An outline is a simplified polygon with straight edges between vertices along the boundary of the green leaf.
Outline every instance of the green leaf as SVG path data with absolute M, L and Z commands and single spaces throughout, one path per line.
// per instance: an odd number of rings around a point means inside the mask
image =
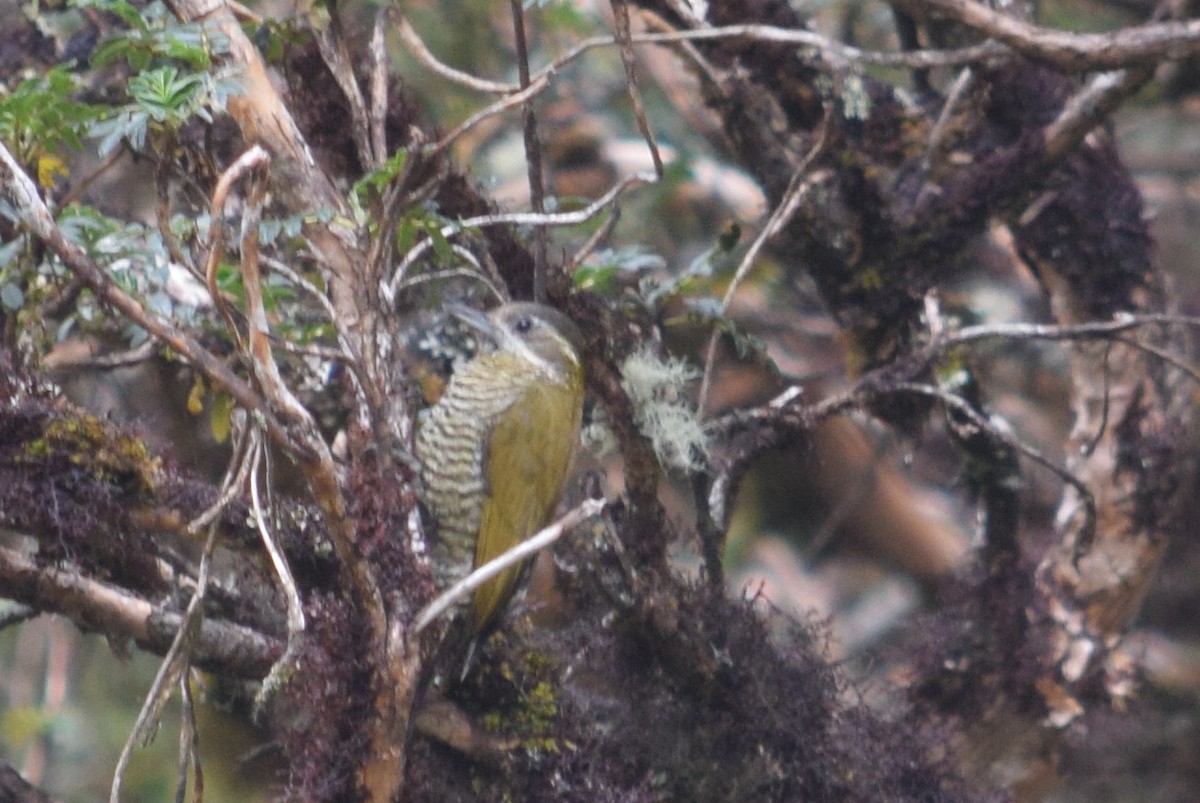
M 418 223 L 411 217 L 405 217 L 397 224 L 395 237 L 397 253 L 402 254 L 407 254 L 415 242 L 418 230 Z
M 362 199 L 368 189 L 381 193 L 393 181 L 401 174 L 406 165 L 408 157 L 408 150 L 402 148 L 390 157 L 378 168 L 365 175 L 354 184 L 351 191 L 353 195 Z
M 76 149 L 82 146 L 82 139 L 89 127 L 101 114 L 101 107 L 75 101 L 72 97 L 76 90 L 76 78 L 63 66 L 53 68 L 43 75 L 26 79 L 5 95 L 0 95 L 0 137 L 12 147 L 16 156 L 27 165 L 31 165 L 39 159 L 55 155 L 65 147 Z
M 223 392 L 214 393 L 210 410 L 210 429 L 215 440 L 219 443 L 223 443 L 228 439 L 231 429 L 231 421 L 234 405 L 232 398 Z
M 71 5 L 78 8 L 92 8 L 110 13 L 119 18 L 128 26 L 142 33 L 148 32 L 149 28 L 140 11 L 130 3 L 123 0 L 73 0 Z
M 444 264 L 451 264 L 454 260 L 454 256 L 452 246 L 442 232 L 440 223 L 436 219 L 425 222 L 425 230 L 430 239 L 435 256 L 440 263 Z
M 617 266 L 611 265 L 595 267 L 583 266 L 574 273 L 573 280 L 576 287 L 580 289 L 593 291 L 605 295 L 610 295 L 618 288 L 617 277 L 621 271 Z

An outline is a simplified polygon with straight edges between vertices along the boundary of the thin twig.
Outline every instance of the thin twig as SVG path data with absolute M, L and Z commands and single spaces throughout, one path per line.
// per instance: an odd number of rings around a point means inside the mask
M 962 96 L 972 83 L 974 72 L 970 66 L 965 66 L 960 71 L 946 96 L 938 117 L 930 133 L 924 154 L 921 163 L 921 173 L 928 173 L 933 157 L 943 138 L 949 122 Z
M 466 218 L 442 230 L 445 235 L 461 229 L 494 225 L 555 226 L 578 225 L 589 221 L 607 206 L 623 191 L 635 184 L 654 184 L 657 180 L 657 175 L 652 172 L 641 171 L 621 179 L 603 195 L 584 208 L 570 212 L 543 213 L 539 214 L 530 212 L 500 213 Z
M 828 54 L 846 62 L 902 68 L 940 67 L 984 62 L 1005 55 L 1008 49 L 994 42 L 954 50 L 894 52 L 868 51 L 841 43 L 811 31 L 776 27 L 767 25 L 748 24 L 654 33 L 631 34 L 629 41 L 632 45 L 689 43 L 737 38 L 743 38 L 753 42 L 766 42 L 795 45 Z M 533 78 L 553 75 L 591 49 L 611 47 L 618 44 L 614 37 L 598 36 L 584 40 L 539 71 Z
M 371 140 L 375 165 L 383 164 L 389 158 L 386 137 L 386 117 L 388 109 L 388 62 L 385 37 L 385 26 L 389 5 L 385 4 L 376 14 L 369 45 L 370 81 L 370 96 L 369 112 Z
M 574 272 L 601 244 L 607 242 L 620 219 L 620 207 L 614 199 L 611 212 L 589 237 L 571 256 L 567 268 L 569 274 Z
M 1118 335 L 1113 337 L 1114 341 L 1119 342 L 1131 348 L 1142 351 L 1185 373 L 1194 383 L 1200 385 L 1200 371 L 1188 364 L 1177 356 L 1164 349 L 1131 338 Z
M 620 180 L 601 197 L 583 209 L 570 212 L 536 214 L 531 212 L 498 213 L 469 218 L 448 224 L 440 230 L 442 237 L 449 239 L 465 229 L 497 225 L 552 226 L 569 226 L 584 223 L 593 218 L 609 205 L 626 189 L 636 184 L 657 182 L 657 176 L 651 172 L 638 172 Z M 383 298 L 396 298 L 407 281 L 406 274 L 410 266 L 432 249 L 432 239 L 426 238 L 417 243 L 405 254 L 388 284 L 382 291 Z
M 431 159 L 439 155 L 465 133 L 484 120 L 521 106 L 551 86 L 547 76 L 541 76 L 531 82 L 529 86 L 502 99 L 477 112 L 446 134 L 426 150 L 426 155 Z
M 174 162 L 164 153 L 160 153 L 155 172 L 156 203 L 155 207 L 156 225 L 166 247 L 171 260 L 188 270 L 193 275 L 197 275 L 197 269 L 188 255 L 184 253 L 170 226 L 169 166 Z
M 270 270 L 283 276 L 319 303 L 331 322 L 336 317 L 336 313 L 331 302 L 326 294 L 310 281 L 281 260 L 261 255 L 261 260 Z
M 824 149 L 831 122 L 831 115 L 827 113 L 816 140 L 797 166 L 781 199 L 741 260 L 722 300 L 722 314 L 726 316 L 734 296 L 754 265 L 759 253 L 768 240 L 776 235 L 791 219 L 809 188 L 808 174 L 811 166 Z M 710 337 L 706 354 L 705 367 L 699 392 L 698 409 L 699 415 L 703 418 L 708 402 L 715 362 L 716 347 L 720 336 L 720 331 L 714 331 Z
M 133 324 L 142 328 L 171 348 L 203 373 L 209 381 L 229 394 L 235 401 L 248 409 L 262 409 L 263 401 L 248 384 L 229 369 L 222 360 L 202 346 L 194 337 L 167 320 L 148 311 L 145 306 L 118 286 L 109 274 L 77 245 L 69 240 L 58 226 L 32 180 L 22 170 L 4 143 L 0 141 L 0 192 L 8 199 L 21 222 L 58 257 L 69 270 L 89 287 L 101 301 L 110 305 Z M 267 414 L 266 419 L 273 441 L 285 447 L 295 447 L 288 432 L 274 416 Z
M 803 392 L 799 386 L 792 386 L 764 405 L 748 410 L 736 410 L 706 424 L 706 431 L 714 435 L 719 434 L 727 441 L 735 429 L 749 427 L 752 423 L 787 420 L 797 429 L 803 429 L 822 419 L 808 416 L 808 412 L 800 403 Z M 709 516 L 715 527 L 722 530 L 728 526 L 730 507 L 729 503 L 736 486 L 736 480 L 739 475 L 736 465 L 727 465 L 717 472 L 709 489 L 707 501 Z M 746 461 L 754 456 L 755 452 L 744 456 Z M 853 400 L 848 398 L 845 405 L 850 406 Z
M 1036 449 L 990 421 L 970 404 L 967 400 L 957 394 L 929 384 L 913 382 L 898 382 L 889 384 L 881 390 L 886 394 L 899 392 L 919 395 L 934 399 L 965 417 L 974 425 L 1004 445 L 1015 450 L 1049 471 L 1074 488 L 1084 501 L 1085 512 L 1084 534 L 1094 531 L 1097 514 L 1095 499 L 1087 485 L 1067 469 L 1059 466 Z
M 658 143 L 649 124 L 637 81 L 636 66 L 631 41 L 630 18 L 627 0 L 610 0 L 616 24 L 616 37 L 625 74 L 627 91 L 638 128 L 650 151 L 656 175 L 661 179 L 664 174 L 663 162 Z
M 450 609 L 454 603 L 472 593 L 479 587 L 505 570 L 551 545 L 569 531 L 587 519 L 600 514 L 606 504 L 604 500 L 588 499 L 542 530 L 474 570 L 468 575 L 448 588 L 424 608 L 415 619 L 413 626 L 414 634 L 419 633 Z
M 171 688 L 179 677 L 186 679 L 192 645 L 197 637 L 203 620 L 202 611 L 210 573 L 211 560 L 215 546 L 217 531 L 216 520 L 238 494 L 249 474 L 250 466 L 244 446 L 240 443 L 231 457 L 231 463 L 225 474 L 221 494 L 214 504 L 186 525 L 189 536 L 195 538 L 200 532 L 207 530 L 194 592 L 181 618 L 173 640 L 165 654 L 119 757 L 110 791 L 110 803 L 119 801 L 121 787 L 136 741 L 148 743 L 158 725 L 163 707 L 169 698 Z
M 451 81 L 474 91 L 504 95 L 518 91 L 521 87 L 511 83 L 489 81 L 451 67 L 440 61 L 428 49 L 419 35 L 404 16 L 397 14 L 395 21 L 395 29 L 403 42 L 407 45 L 415 58 L 422 64 L 436 74 Z
M 697 30 L 631 34 L 628 38 L 628 45 L 689 43 L 733 38 L 746 38 L 753 41 L 765 41 L 809 47 L 849 62 L 909 68 L 947 66 L 978 63 L 1004 55 L 1008 49 L 993 42 L 958 50 L 897 53 L 872 52 L 845 45 L 813 32 L 759 25 L 739 25 Z M 427 151 L 431 157 L 441 153 L 460 137 L 484 120 L 523 105 L 549 87 L 551 79 L 568 65 L 593 49 L 617 46 L 621 43 L 613 36 L 599 36 L 585 40 L 532 75 L 528 86 L 513 93 L 512 85 L 486 81 L 456 71 L 452 79 L 478 90 L 496 94 L 510 94 L 476 113 L 450 131 Z M 437 61 L 431 58 L 430 68 L 442 74 L 451 68 L 431 66 Z M 701 63 L 712 78 L 713 68 L 701 59 Z
M 203 800 L 204 776 L 201 761 L 199 730 L 195 710 L 195 704 L 190 685 L 190 672 L 185 672 L 180 679 L 181 707 L 181 734 L 179 764 L 179 778 L 176 794 L 176 803 L 184 803 L 187 784 L 187 769 L 190 764 L 193 770 L 192 799 L 193 803 L 199 803 Z
M 1075 340 L 1111 336 L 1134 329 L 1155 324 L 1182 325 L 1200 328 L 1200 316 L 1165 314 L 1130 314 L 1122 313 L 1107 321 L 1093 321 L 1075 324 L 996 323 L 970 326 L 948 333 L 939 344 L 944 349 L 977 340 L 990 339 L 1020 339 Z
M 284 654 L 273 666 L 261 685 L 255 700 L 255 714 L 256 718 L 267 699 L 279 689 L 286 675 L 293 667 L 302 647 L 302 640 L 306 625 L 304 610 L 298 587 L 285 555 L 268 526 L 269 510 L 262 504 L 259 488 L 262 483 L 262 470 L 264 455 L 261 438 L 254 437 L 251 455 L 252 472 L 249 483 L 254 523 L 269 557 L 278 582 L 284 593 L 287 622 L 287 644 Z M 257 428 L 251 425 L 252 432 Z
M 128 154 L 123 146 L 115 149 L 96 166 L 93 170 L 71 186 L 58 203 L 59 208 L 66 208 L 73 204 L 78 202 L 80 198 L 94 182 L 114 166 L 122 158 Z
M 523 103 L 523 137 L 530 195 L 530 205 L 533 212 L 539 215 L 545 211 L 545 180 L 543 170 L 541 145 L 537 128 L 537 118 L 533 108 L 532 97 Z M 519 81 L 521 89 L 528 89 L 531 84 L 529 52 L 524 19 L 523 0 L 510 0 Z M 534 233 L 534 264 L 533 287 L 535 301 L 544 302 L 547 296 L 547 284 L 549 233 L 546 228 L 537 228 Z
M 471 254 L 473 268 L 457 268 L 433 271 L 410 278 L 405 283 L 405 287 L 409 288 L 429 282 L 455 278 L 465 278 L 477 281 L 484 285 L 487 289 L 498 302 L 502 303 L 509 298 L 502 287 L 489 279 Z M 467 250 L 457 246 L 455 252 L 461 256 L 458 249 Z

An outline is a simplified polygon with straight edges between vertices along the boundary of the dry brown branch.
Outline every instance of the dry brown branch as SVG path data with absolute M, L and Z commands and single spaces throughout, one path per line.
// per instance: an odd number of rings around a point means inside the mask
M 397 33 L 418 61 L 433 72 L 453 82 L 472 90 L 493 94 L 507 95 L 519 91 L 521 87 L 514 84 L 490 81 L 455 69 L 438 60 L 428 48 L 415 30 L 405 17 L 396 13 L 395 17 Z
M 347 203 L 318 165 L 282 98 L 269 79 L 266 66 L 228 7 L 220 3 L 179 0 L 170 4 L 180 19 L 202 22 L 223 34 L 229 43 L 229 60 L 240 72 L 244 93 L 231 98 L 227 106 L 249 144 L 262 146 L 271 156 L 270 184 L 277 198 L 292 211 L 333 210 L 333 222 L 306 224 L 305 235 L 323 261 L 340 342 L 353 359 L 360 405 L 354 416 L 367 431 L 392 432 L 401 445 L 407 428 L 402 389 L 390 386 L 397 378 L 384 361 L 388 340 L 381 336 L 384 312 L 370 302 L 376 281 L 362 273 L 367 261 L 359 235 L 344 223 L 352 218 Z M 356 762 L 359 784 L 369 800 L 391 801 L 402 785 L 408 717 L 420 667 L 419 653 L 411 647 L 400 624 L 390 621 L 373 569 L 357 550 L 358 535 L 344 499 L 339 472 L 307 413 L 292 406 L 288 423 L 293 436 L 316 451 L 297 450 L 312 494 L 324 514 L 346 588 L 367 623 L 368 642 L 363 651 L 375 700 L 374 715 L 364 726 L 369 735 L 365 754 Z M 274 393 L 266 355 L 255 353 L 255 365 L 267 373 L 258 377 L 274 403 L 288 411 L 290 393 Z M 362 138 L 359 147 L 370 153 L 379 137 Z M 251 271 L 257 270 L 257 246 L 252 240 L 250 246 Z M 250 327 L 265 331 L 265 321 L 251 321 Z M 260 347 L 269 349 L 269 341 L 264 337 Z
M 166 652 L 147 694 L 134 726 L 130 730 L 117 762 L 110 789 L 110 803 L 118 803 L 122 783 L 136 744 L 148 742 L 160 724 L 162 709 L 169 697 L 171 686 L 179 682 L 185 711 L 181 741 L 180 785 L 186 781 L 189 760 L 197 773 L 196 784 L 202 787 L 198 751 L 194 750 L 195 742 L 194 722 L 189 723 L 192 712 L 188 683 L 192 653 L 204 621 L 203 610 L 211 569 L 211 562 L 217 539 L 217 520 L 239 494 L 250 474 L 252 463 L 246 457 L 246 449 L 238 448 L 234 452 L 231 464 L 222 484 L 221 496 L 206 510 L 186 525 L 187 534 L 194 540 L 207 529 L 195 586 L 174 638 Z M 259 431 L 254 430 L 251 437 L 261 438 Z
M 549 88 L 550 84 L 548 77 L 542 76 L 531 81 L 530 85 L 474 113 L 463 122 L 447 133 L 426 151 L 431 158 L 442 153 L 460 137 L 486 119 L 522 106 Z
M 827 119 L 813 145 L 798 164 L 781 201 L 771 213 L 768 219 L 740 261 L 721 301 L 722 312 L 727 315 L 735 294 L 753 267 L 762 248 L 786 226 L 790 223 L 804 195 L 813 185 L 808 179 L 808 173 L 816 159 L 823 153 L 830 130 L 828 113 Z M 698 409 L 702 416 L 709 400 L 709 392 L 713 371 L 719 332 L 714 332 L 710 337 L 705 358 L 705 366 L 699 393 Z
M 377 151 L 376 142 L 380 139 L 372 132 L 378 130 L 370 121 L 371 117 L 357 79 L 338 19 L 336 6 L 331 11 L 330 24 L 322 27 L 313 26 L 310 31 L 329 70 L 343 93 L 350 109 L 350 130 L 354 140 L 359 160 L 368 170 L 375 168 L 386 158 L 386 148 Z
M 525 152 L 525 164 L 528 178 L 530 206 L 533 213 L 542 214 L 545 210 L 545 186 L 543 157 L 536 116 L 531 99 L 523 102 L 523 141 Z M 510 0 L 510 11 L 512 19 L 519 83 L 522 90 L 529 89 L 532 83 L 530 74 L 529 51 L 522 0 Z M 547 286 L 549 235 L 545 227 L 534 230 L 533 259 L 533 296 L 535 301 L 543 302 L 547 301 Z
M 25 226 L 54 252 L 69 270 L 79 277 L 99 297 L 128 319 L 180 354 L 205 374 L 207 378 L 248 409 L 264 411 L 264 423 L 274 441 L 287 449 L 293 446 L 290 436 L 276 418 L 265 411 L 261 397 L 221 361 L 207 350 L 193 337 L 171 323 L 152 314 L 139 302 L 116 285 L 108 274 L 62 233 L 29 177 L 22 171 L 5 145 L 0 142 L 0 182 L 4 193 Z
M 129 639 L 148 651 L 165 654 L 180 629 L 183 619 L 181 615 L 66 568 L 44 567 L 13 549 L 0 548 L 0 580 L 9 596 L 44 611 L 62 614 L 83 628 L 107 634 L 120 641 Z M 237 624 L 210 618 L 202 622 L 193 646 L 192 659 L 196 666 L 250 679 L 262 678 L 282 653 L 283 645 L 277 640 Z
M 357 267 L 361 264 L 358 235 L 343 222 L 352 219 L 344 198 L 317 165 L 307 143 L 269 77 L 267 69 L 254 45 L 248 40 L 232 10 L 219 0 L 173 0 L 169 5 L 181 20 L 205 23 L 220 32 L 229 42 L 229 61 L 238 69 L 244 92 L 229 99 L 228 108 L 247 142 L 260 145 L 272 155 L 272 186 L 280 200 L 292 211 L 305 213 L 317 210 L 333 210 L 334 221 L 305 224 L 305 233 L 328 270 L 331 300 L 338 312 L 335 322 L 345 347 L 364 369 L 359 380 L 369 408 L 378 411 L 385 407 L 386 390 L 379 384 L 374 356 L 376 322 L 362 305 L 363 294 Z
M 610 0 L 616 24 L 616 37 L 625 73 L 626 88 L 639 131 L 648 146 L 656 175 L 661 179 L 664 173 L 663 161 L 658 144 L 647 118 L 641 94 L 638 88 L 635 60 L 632 48 L 629 7 L 627 0 Z
M 1069 72 L 1077 72 L 1118 69 L 1167 60 L 1180 59 L 1200 52 L 1200 21 L 1152 23 L 1123 29 L 1110 33 L 1070 33 L 1037 26 L 1017 19 L 972 0 L 894 0 L 894 5 L 923 20 L 932 14 L 957 21 L 1005 44 L 1025 56 Z

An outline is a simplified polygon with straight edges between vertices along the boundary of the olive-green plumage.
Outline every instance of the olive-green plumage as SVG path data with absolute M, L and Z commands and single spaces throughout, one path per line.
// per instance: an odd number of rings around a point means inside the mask
M 454 312 L 493 339 L 496 349 L 480 354 L 458 369 L 417 435 L 416 446 L 426 493 L 425 500 L 435 522 L 434 572 L 438 586 L 444 588 L 536 532 L 552 518 L 579 439 L 583 394 L 578 331 L 572 322 L 553 308 L 531 303 L 509 303 L 484 316 L 467 309 Z M 523 567 L 512 567 L 477 589 L 469 604 L 469 633 L 477 637 L 505 606 L 515 590 Z

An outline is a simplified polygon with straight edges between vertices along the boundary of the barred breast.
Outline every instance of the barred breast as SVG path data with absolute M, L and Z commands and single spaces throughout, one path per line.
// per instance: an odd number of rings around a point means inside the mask
M 462 578 L 472 570 L 476 538 L 480 528 L 482 507 L 487 494 L 484 466 L 487 438 L 495 420 L 521 396 L 524 385 L 533 378 L 527 364 L 503 353 L 478 356 L 460 368 L 453 376 L 444 394 L 418 432 L 415 445 L 418 458 L 421 462 L 426 504 L 434 519 L 434 572 L 436 585 L 443 588 Z

